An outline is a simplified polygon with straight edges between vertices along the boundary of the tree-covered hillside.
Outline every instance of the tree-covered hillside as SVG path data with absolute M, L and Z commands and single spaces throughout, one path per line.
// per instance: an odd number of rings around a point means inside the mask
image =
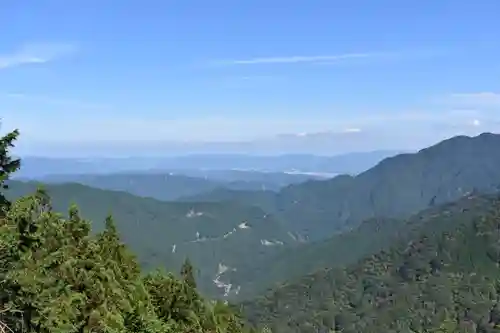
M 164 202 L 153 199 L 137 197 L 125 192 L 109 191 L 93 188 L 78 184 L 57 184 L 43 187 L 52 198 L 52 204 L 55 211 L 65 213 L 72 203 L 79 205 L 82 216 L 93 221 L 92 229 L 98 232 L 103 230 L 105 217 L 110 213 L 114 216 L 123 241 L 136 253 L 140 262 L 145 269 L 159 266 L 178 271 L 185 258 L 189 257 L 198 270 L 197 275 L 200 288 L 203 292 L 213 296 L 239 293 L 238 285 L 229 286 L 230 282 L 224 275 L 247 264 L 250 258 L 258 260 L 277 251 L 281 248 L 297 243 L 295 236 L 289 233 L 284 223 L 256 207 L 248 207 L 232 203 L 198 203 Z M 40 183 L 11 181 L 8 196 L 13 199 L 34 192 Z
M 230 201 L 259 206 L 268 212 L 280 216 L 287 224 L 289 229 L 313 241 L 330 237 L 333 233 L 346 231 L 356 227 L 363 221 L 372 218 L 403 218 L 429 207 L 456 200 L 469 192 L 476 191 L 487 193 L 496 192 L 500 187 L 500 135 L 485 133 L 475 137 L 458 136 L 444 141 L 413 154 L 401 154 L 384 160 L 374 167 L 354 177 L 345 175 L 324 181 L 311 181 L 286 187 L 277 193 L 255 191 L 251 192 L 222 190 L 193 197 L 191 201 Z
M 344 268 L 324 269 L 281 287 L 256 300 L 242 303 L 243 312 L 257 325 L 267 324 L 276 332 L 375 332 L 436 332 L 441 325 L 446 332 L 498 332 L 500 328 L 500 297 L 499 271 L 500 255 L 500 196 L 471 196 L 428 213 L 420 215 L 420 221 L 410 221 L 411 237 L 404 237 L 389 248 Z
M 325 240 L 309 243 L 303 243 L 293 247 L 285 248 L 277 253 L 266 257 L 259 261 L 253 262 L 239 270 L 228 274 L 227 278 L 236 284 L 241 286 L 241 292 L 238 296 L 238 300 L 254 298 L 256 294 L 262 294 L 265 290 L 299 278 L 324 268 L 332 268 L 352 264 L 366 256 L 374 254 L 404 239 L 410 240 L 424 230 L 432 232 L 448 228 L 455 223 L 457 213 L 463 218 L 471 219 L 482 215 L 484 210 L 489 207 L 489 201 L 476 199 L 471 201 L 468 195 L 458 201 L 429 208 L 411 216 L 407 219 L 374 218 L 363 222 L 359 227 L 348 232 L 337 235 Z M 439 224 L 427 223 L 431 219 L 439 216 Z M 483 205 L 481 209 L 478 209 L 478 205 Z

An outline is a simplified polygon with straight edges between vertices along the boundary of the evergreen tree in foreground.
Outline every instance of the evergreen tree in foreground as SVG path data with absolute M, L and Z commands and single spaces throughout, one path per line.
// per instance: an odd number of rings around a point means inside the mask
M 12 173 L 16 172 L 20 167 L 20 160 L 12 158 L 10 154 L 10 149 L 14 147 L 14 141 L 18 138 L 19 134 L 19 130 L 15 130 L 11 132 L 0 138 L 0 186 L 2 190 L 9 188 L 6 182 Z M 0 216 L 3 216 L 5 210 L 9 204 L 3 193 L 0 193 Z

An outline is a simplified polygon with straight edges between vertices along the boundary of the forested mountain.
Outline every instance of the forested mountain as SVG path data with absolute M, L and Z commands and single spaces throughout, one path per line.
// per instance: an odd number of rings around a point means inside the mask
M 200 195 L 184 200 L 197 201 L 230 201 L 259 206 L 268 212 L 279 216 L 285 221 L 291 230 L 306 237 L 310 240 L 320 240 L 330 236 L 334 233 L 352 229 L 367 219 L 378 217 L 393 218 L 403 218 L 431 206 L 455 200 L 472 191 L 487 192 L 496 192 L 500 187 L 500 135 L 485 133 L 475 137 L 457 136 L 413 154 L 402 154 L 385 159 L 374 167 L 356 176 L 342 175 L 326 181 L 309 181 L 301 184 L 291 185 L 274 194 L 269 192 L 255 191 L 248 192 L 219 189 L 213 192 Z
M 470 218 L 481 216 L 490 202 L 479 198 L 472 200 L 466 195 L 458 201 L 429 208 L 403 220 L 383 218 L 375 218 L 365 221 L 357 228 L 349 232 L 343 233 L 321 241 L 309 243 L 304 243 L 294 247 L 285 249 L 260 261 L 250 263 L 238 271 L 229 273 L 227 278 L 242 287 L 238 299 L 248 299 L 264 292 L 268 288 L 292 281 L 306 275 L 327 267 L 329 268 L 352 264 L 366 256 L 376 253 L 393 245 L 395 241 L 408 240 L 413 238 L 423 230 L 431 228 L 430 232 L 447 228 L 454 222 L 458 214 L 463 218 Z M 439 225 L 426 222 L 439 216 Z M 483 205 L 481 209 L 477 209 L 478 205 Z
M 224 203 L 196 203 L 164 202 L 153 199 L 137 197 L 125 192 L 108 191 L 77 184 L 69 184 L 46 185 L 45 189 L 52 199 L 52 205 L 55 211 L 64 213 L 71 204 L 76 203 L 79 207 L 83 217 L 93 221 L 92 228 L 96 233 L 103 230 L 105 218 L 109 213 L 115 217 L 117 226 L 123 240 L 136 253 L 141 264 L 146 268 L 163 267 L 177 271 L 185 258 L 189 258 L 198 270 L 197 276 L 201 290 L 213 296 L 238 293 L 238 285 L 229 286 L 224 274 L 247 264 L 249 259 L 258 260 L 277 251 L 281 248 L 298 242 L 293 234 L 288 232 L 284 223 L 256 207 Z M 7 196 L 12 199 L 34 192 L 40 183 L 11 181 Z
M 388 248 L 345 268 L 324 269 L 281 287 L 256 300 L 242 303 L 243 312 L 257 325 L 269 324 L 274 333 L 287 332 L 374 332 L 497 332 L 500 328 L 500 285 L 498 281 L 500 258 L 500 197 L 496 195 L 486 196 L 469 196 L 458 201 L 421 214 L 417 217 L 408 221 L 407 228 L 413 230 Z

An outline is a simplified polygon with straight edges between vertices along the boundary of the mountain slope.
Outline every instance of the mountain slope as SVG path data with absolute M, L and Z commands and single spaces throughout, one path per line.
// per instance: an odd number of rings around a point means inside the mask
M 46 190 L 52 198 L 52 203 L 56 211 L 66 212 L 70 204 L 75 203 L 79 206 L 84 217 L 94 222 L 93 231 L 102 231 L 104 218 L 111 213 L 117 222 L 117 227 L 123 239 L 138 255 L 140 262 L 147 267 L 165 266 L 176 271 L 187 256 L 199 270 L 200 289 L 213 295 L 228 293 L 228 288 L 222 284 L 223 279 L 220 275 L 226 270 L 237 269 L 251 258 L 257 259 L 270 254 L 282 247 L 290 245 L 296 242 L 286 229 L 283 223 L 256 207 L 248 207 L 234 204 L 218 203 L 191 203 L 163 202 L 152 199 L 137 197 L 124 192 L 107 191 L 76 184 L 46 185 Z M 38 184 L 12 181 L 8 193 L 9 197 L 13 198 L 33 192 Z
M 346 332 L 428 332 L 439 327 L 444 322 L 453 327 L 449 332 L 496 332 L 500 321 L 500 286 L 498 279 L 500 256 L 500 196 L 471 196 L 436 210 L 434 214 L 424 215 L 411 240 L 404 238 L 389 249 L 380 252 L 344 269 L 339 268 L 322 270 L 281 287 L 261 298 L 241 304 L 245 313 L 253 322 L 265 323 L 271 327 L 275 333 L 288 332 L 327 332 L 331 330 Z
M 330 236 L 334 233 L 352 229 L 365 220 L 372 218 L 404 218 L 428 207 L 455 200 L 472 191 L 489 193 L 498 191 L 500 183 L 500 135 L 485 133 L 475 137 L 460 136 L 449 139 L 413 154 L 401 154 L 384 160 L 372 168 L 354 177 L 345 175 L 324 181 L 310 181 L 300 184 L 287 186 L 276 194 L 259 192 L 237 192 L 220 189 L 213 193 L 205 193 L 189 200 L 223 201 L 228 200 L 258 206 L 271 213 L 277 214 L 288 223 L 290 229 L 311 240 L 319 240 Z
M 357 228 L 349 232 L 343 233 L 324 240 L 310 243 L 299 244 L 290 248 L 286 248 L 275 254 L 264 258 L 244 267 L 238 271 L 230 273 L 227 277 L 232 282 L 241 286 L 241 291 L 236 300 L 252 299 L 257 294 L 262 294 L 266 289 L 292 281 L 326 267 L 331 268 L 352 264 L 364 257 L 378 252 L 403 239 L 410 239 L 426 228 L 448 228 L 455 220 L 456 214 L 466 214 L 470 218 L 483 214 L 483 210 L 473 208 L 479 204 L 479 199 L 471 200 L 468 195 L 458 201 L 429 208 L 411 216 L 406 220 L 382 218 L 375 218 L 365 221 Z M 440 226 L 428 224 L 429 219 L 439 217 Z M 490 201 L 484 201 L 485 208 Z
M 266 290 L 278 287 L 284 283 L 292 281 L 326 267 L 336 267 L 355 262 L 364 256 L 377 252 L 390 244 L 405 232 L 404 227 L 405 223 L 396 219 L 373 219 L 363 223 L 360 227 L 350 232 L 332 237 L 326 240 L 310 243 L 299 244 L 293 247 L 284 249 L 275 254 L 263 258 L 259 261 L 253 261 L 248 265 L 235 272 L 230 272 L 226 278 L 234 284 L 241 286 L 241 293 L 233 296 L 231 300 L 238 301 L 253 299 L 257 295 L 263 294 Z

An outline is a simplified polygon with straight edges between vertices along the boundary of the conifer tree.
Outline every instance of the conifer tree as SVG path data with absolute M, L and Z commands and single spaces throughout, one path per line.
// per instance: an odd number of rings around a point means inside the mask
M 13 158 L 10 154 L 10 150 L 14 147 L 14 143 L 17 139 L 19 135 L 19 130 L 15 130 L 11 132 L 0 138 L 0 192 L 0 212 L 0 216 L 5 215 L 5 210 L 9 203 L 9 202 L 4 195 L 3 190 L 8 188 L 6 182 L 10 177 L 11 174 L 17 171 L 20 167 L 21 161 L 18 159 Z

